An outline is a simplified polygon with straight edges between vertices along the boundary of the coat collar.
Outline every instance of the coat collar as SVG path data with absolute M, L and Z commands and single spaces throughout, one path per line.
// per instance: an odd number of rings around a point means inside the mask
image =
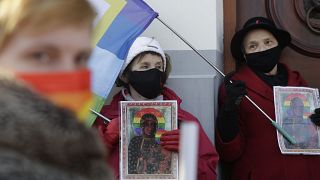
M 124 93 L 123 95 L 123 91 L 120 91 L 119 93 L 114 96 L 110 104 L 111 105 L 106 105 L 102 108 L 101 113 L 101 114 L 105 115 L 109 118 L 111 119 L 115 118 L 119 116 L 119 102 L 121 101 L 125 101 L 126 99 Z M 178 110 L 182 109 L 180 107 L 180 106 L 182 102 L 181 98 L 172 90 L 165 86 L 162 92 L 161 99 L 166 100 L 176 100 L 178 105 Z M 179 113 L 182 115 L 185 113 Z
M 246 85 L 247 89 L 254 92 L 267 99 L 271 101 L 273 101 L 273 88 L 271 87 L 265 82 L 261 79 L 247 66 L 244 66 L 239 69 L 231 79 L 235 80 L 239 80 L 243 81 Z M 306 84 L 299 74 L 298 72 L 292 71 L 284 64 L 280 64 L 284 66 L 288 74 L 288 86 L 306 86 Z

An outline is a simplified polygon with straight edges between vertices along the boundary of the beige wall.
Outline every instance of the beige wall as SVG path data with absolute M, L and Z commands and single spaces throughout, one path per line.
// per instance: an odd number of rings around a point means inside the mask
M 170 76 L 167 85 L 174 90 L 183 100 L 182 107 L 196 116 L 200 121 L 211 140 L 214 141 L 214 121 L 217 110 L 217 95 L 220 82 L 221 76 L 218 74 L 186 45 L 156 19 L 155 19 L 143 35 L 146 36 L 153 36 L 157 38 L 163 47 L 172 57 L 173 71 Z M 223 64 L 223 4 L 223 0 L 145 0 L 155 11 L 159 13 L 159 17 L 178 32 L 215 65 L 221 69 Z

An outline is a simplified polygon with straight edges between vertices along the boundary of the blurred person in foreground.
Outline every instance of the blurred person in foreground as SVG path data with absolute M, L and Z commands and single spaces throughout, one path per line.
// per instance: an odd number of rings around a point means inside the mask
M 88 58 L 91 52 L 91 45 L 92 23 L 95 16 L 95 12 L 86 0 L 0 0 L 0 101 L 0 179 L 65 180 L 98 180 L 113 179 L 105 163 L 106 152 L 100 139 L 95 131 L 86 127 L 78 121 L 78 117 L 82 118 L 86 115 L 85 110 L 89 105 L 91 97 L 90 92 L 90 74 L 86 66 Z

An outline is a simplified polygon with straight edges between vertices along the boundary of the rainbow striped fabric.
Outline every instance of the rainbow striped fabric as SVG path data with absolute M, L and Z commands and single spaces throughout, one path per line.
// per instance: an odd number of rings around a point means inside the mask
M 95 29 L 93 41 L 94 45 L 96 45 L 94 49 L 93 54 L 89 62 L 89 67 L 92 73 L 92 88 L 94 95 L 94 106 L 91 108 L 98 112 L 101 110 L 106 98 L 110 92 L 119 73 L 123 64 L 128 51 L 133 42 L 149 25 L 158 14 L 145 3 L 141 0 L 89 0 L 97 10 L 98 14 L 98 22 Z M 90 127 L 94 122 L 97 115 L 91 114 L 85 123 Z
M 17 73 L 15 74 L 17 78 L 24 81 L 30 88 L 39 93 L 44 97 L 52 102 L 57 105 L 68 109 L 73 111 L 77 116 L 81 122 L 85 121 L 86 117 L 88 117 L 89 111 L 90 106 L 93 104 L 92 93 L 90 90 L 90 73 L 88 69 L 79 70 L 70 72 L 51 72 L 29 73 Z

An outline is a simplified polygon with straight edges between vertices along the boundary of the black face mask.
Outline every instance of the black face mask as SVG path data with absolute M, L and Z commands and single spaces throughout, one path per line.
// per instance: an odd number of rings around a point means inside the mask
M 154 68 L 146 71 L 135 71 L 129 72 L 129 83 L 138 93 L 144 97 L 149 99 L 153 99 L 157 97 L 162 91 L 163 87 L 163 82 L 165 75 L 165 73 L 159 70 Z
M 273 48 L 272 48 L 265 51 L 247 54 L 246 55 L 247 64 L 252 70 L 261 72 L 266 73 L 270 72 L 274 67 L 278 64 L 282 50 L 282 47 L 278 46 Z

